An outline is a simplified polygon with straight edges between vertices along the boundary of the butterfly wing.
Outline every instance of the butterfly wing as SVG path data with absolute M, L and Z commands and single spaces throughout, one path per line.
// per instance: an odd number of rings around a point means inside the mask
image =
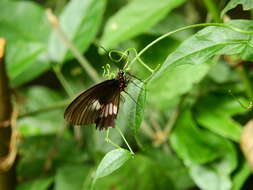
M 116 92 L 118 93 L 115 93 L 114 97 L 112 97 L 110 101 L 107 101 L 107 103 L 103 104 L 102 105 L 100 114 L 96 121 L 96 128 L 99 128 L 99 130 L 106 129 L 109 127 L 114 127 L 115 125 L 115 121 L 116 117 L 117 117 L 120 100 L 120 91 Z
M 76 98 L 70 104 L 65 111 L 64 117 L 70 124 L 77 125 L 88 125 L 96 122 L 96 127 L 99 127 L 99 129 L 102 129 L 110 127 L 114 127 L 114 121 L 117 116 L 120 96 L 119 81 L 115 79 L 107 80 L 103 82 L 98 84 L 82 93 Z

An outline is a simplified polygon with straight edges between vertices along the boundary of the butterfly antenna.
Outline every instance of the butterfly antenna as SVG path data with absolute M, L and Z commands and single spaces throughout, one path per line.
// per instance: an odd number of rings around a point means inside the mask
M 142 90 L 144 89 L 135 83 L 136 82 L 131 81 L 130 82 L 140 89 Z
M 132 100 L 132 101 L 136 103 L 136 105 L 140 106 L 141 108 L 140 104 L 138 104 L 135 100 L 128 92 L 124 91 Z
M 134 75 L 130 74 L 132 73 L 126 72 L 126 74 L 130 76 L 131 77 L 132 77 L 137 80 L 143 83 L 145 82 Z

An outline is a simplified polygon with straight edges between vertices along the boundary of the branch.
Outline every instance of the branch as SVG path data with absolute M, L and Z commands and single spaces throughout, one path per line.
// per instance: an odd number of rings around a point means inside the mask
M 13 167 L 12 166 L 16 156 L 15 141 L 16 137 L 11 127 L 11 119 L 12 113 L 11 96 L 10 89 L 8 85 L 8 78 L 5 70 L 4 57 L 5 40 L 2 38 L 0 38 L 0 122 L 4 122 L 9 121 L 9 126 L 0 126 L 0 161 L 1 159 L 0 166 L 0 189 L 3 190 L 13 190 L 15 186 L 15 168 Z

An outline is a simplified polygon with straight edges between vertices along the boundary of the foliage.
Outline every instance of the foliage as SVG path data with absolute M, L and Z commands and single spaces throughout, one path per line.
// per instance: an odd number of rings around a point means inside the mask
M 154 1 L 150 0 L 76 0 L 68 1 L 52 0 L 40 1 L 0 0 L 0 36 L 7 39 L 7 49 L 5 59 L 7 71 L 14 94 L 13 99 L 19 111 L 17 125 L 20 138 L 18 149 L 19 157 L 16 168 L 18 182 L 16 190 L 45 190 L 52 189 L 56 190 L 117 189 L 132 189 L 145 190 L 158 189 L 185 190 L 193 188 L 207 190 L 228 190 L 253 189 L 248 180 L 251 176 L 250 167 L 244 157 L 240 146 L 241 134 L 244 126 L 252 117 L 252 107 L 248 106 L 253 99 L 253 72 L 252 68 L 253 54 L 253 2 L 249 0 L 232 0 L 226 1 L 210 0 L 203 1 L 165 0 Z M 109 64 L 112 72 L 117 72 L 117 63 L 108 56 L 111 47 L 116 52 L 129 52 L 126 69 L 134 76 L 128 86 L 126 93 L 122 92 L 122 99 L 116 123 L 117 129 L 110 129 L 110 135 L 105 131 L 96 131 L 93 126 L 69 126 L 63 119 L 64 109 L 75 95 L 102 80 L 103 66 Z M 136 154 L 130 154 L 128 143 Z M 49 13 L 48 5 L 56 16 Z M 107 54 L 102 51 L 101 46 L 107 49 Z M 118 130 L 124 134 L 124 139 Z

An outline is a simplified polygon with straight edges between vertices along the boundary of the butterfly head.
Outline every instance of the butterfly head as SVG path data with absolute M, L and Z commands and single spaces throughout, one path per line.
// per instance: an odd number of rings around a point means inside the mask
M 119 82 L 120 91 L 124 91 L 124 90 L 127 86 L 127 84 L 129 81 L 128 77 L 126 76 L 125 72 L 121 71 L 119 71 L 116 78 Z

